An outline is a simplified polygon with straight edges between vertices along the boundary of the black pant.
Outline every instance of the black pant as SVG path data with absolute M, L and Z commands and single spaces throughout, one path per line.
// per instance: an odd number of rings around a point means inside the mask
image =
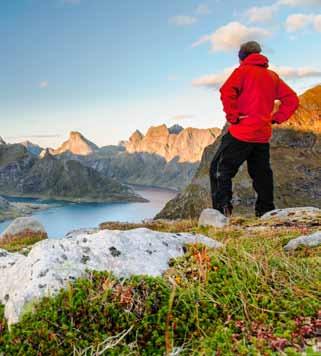
M 211 184 L 213 208 L 220 210 L 226 206 L 232 207 L 232 180 L 237 173 L 242 164 L 247 160 L 248 172 L 253 182 L 253 187 L 257 194 L 256 211 L 261 214 L 270 211 L 274 209 L 273 196 L 273 173 L 270 164 L 270 148 L 269 144 L 244 142 L 236 139 L 229 133 L 223 136 L 221 144 L 211 164 L 210 171 L 210 180 Z

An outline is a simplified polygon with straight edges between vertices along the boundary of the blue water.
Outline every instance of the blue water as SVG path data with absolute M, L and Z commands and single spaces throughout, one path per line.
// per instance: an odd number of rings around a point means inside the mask
M 177 193 L 168 190 L 152 188 L 136 188 L 136 192 L 150 201 L 147 203 L 120 203 L 98 204 L 81 204 L 59 203 L 59 206 L 53 205 L 54 207 L 48 210 L 35 213 L 34 215 L 45 227 L 48 234 L 49 238 L 62 238 L 70 231 L 75 229 L 84 228 L 96 227 L 101 223 L 107 221 L 138 222 L 144 219 L 153 218 L 165 205 L 168 201 L 174 197 Z M 10 220 L 0 224 L 0 233 L 9 225 Z M 35 200 L 27 199 L 18 199 L 14 201 L 35 202 Z

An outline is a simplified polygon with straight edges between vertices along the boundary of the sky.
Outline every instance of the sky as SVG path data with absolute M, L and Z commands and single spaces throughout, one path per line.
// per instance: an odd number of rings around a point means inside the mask
M 299 93 L 321 82 L 321 0 L 274 0 L 270 1 L 232 0 L 53 0 L 12 0 L 0 2 L 0 134 L 8 143 L 29 140 L 44 147 L 56 147 L 68 137 L 69 131 L 79 131 L 100 146 L 115 144 L 128 137 L 136 128 L 145 133 L 148 127 L 163 124 L 172 125 L 177 123 L 185 127 L 222 127 L 225 121 L 219 97 L 219 87 L 228 75 L 238 64 L 237 52 L 240 44 L 249 40 L 256 40 L 262 43 L 265 55 L 269 57 L 272 68 Z

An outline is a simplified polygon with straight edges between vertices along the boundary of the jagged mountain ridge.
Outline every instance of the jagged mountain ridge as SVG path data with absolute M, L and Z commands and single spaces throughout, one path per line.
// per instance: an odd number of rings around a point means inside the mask
M 275 197 L 277 206 L 282 207 L 312 205 L 321 208 L 321 84 L 300 95 L 300 106 L 298 110 L 288 122 L 279 127 L 275 127 L 271 144 L 271 158 L 275 179 Z M 209 170 L 210 164 L 220 142 L 220 137 L 205 149 L 200 165 L 190 185 L 181 193 L 166 205 L 162 212 L 158 213 L 157 218 L 197 218 L 204 207 L 211 207 L 209 179 Z M 255 198 L 251 182 L 247 174 L 246 167 L 242 167 L 234 182 L 235 204 L 247 207 L 253 206 Z
M 209 142 L 213 142 L 220 132 L 220 129 L 196 129 L 190 128 L 184 129 L 178 125 L 168 128 L 165 125 L 149 128 L 145 136 L 137 129 L 130 137 L 129 141 L 122 142 L 120 146 L 107 146 L 87 155 L 75 155 L 68 151 L 56 156 L 62 159 L 73 159 L 78 160 L 83 164 L 96 170 L 106 177 L 112 178 L 123 183 L 136 185 L 151 186 L 181 190 L 189 183 L 197 168 L 203 151 Z
M 183 128 L 177 125 L 169 128 L 165 125 L 158 126 L 149 128 L 145 136 L 140 131 L 136 130 L 125 145 L 125 146 L 128 153 L 143 153 L 156 154 L 164 158 L 168 162 L 178 157 L 179 162 L 185 162 L 194 163 L 200 161 L 204 147 L 212 143 L 214 138 L 218 136 L 220 130 L 215 128 L 211 129 Z

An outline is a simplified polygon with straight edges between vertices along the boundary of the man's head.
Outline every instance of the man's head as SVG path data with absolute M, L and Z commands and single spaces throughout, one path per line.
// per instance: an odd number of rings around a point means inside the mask
M 250 41 L 241 45 L 239 52 L 239 57 L 240 61 L 242 61 L 246 59 L 250 54 L 257 53 L 261 53 L 262 51 L 262 49 L 259 43 L 255 41 Z

